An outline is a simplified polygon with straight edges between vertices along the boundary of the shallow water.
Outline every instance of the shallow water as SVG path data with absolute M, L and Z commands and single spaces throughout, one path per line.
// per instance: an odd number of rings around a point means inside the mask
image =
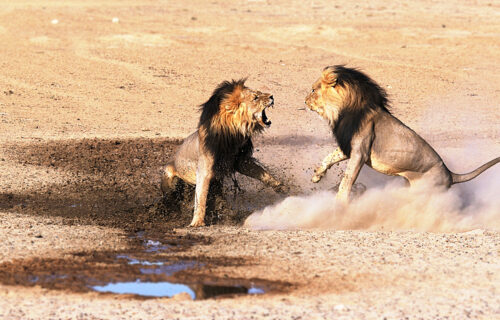
M 211 268 L 221 263 L 227 263 L 225 259 L 199 261 L 195 259 L 183 259 L 176 256 L 176 252 L 182 251 L 182 242 L 175 238 L 163 240 L 157 240 L 149 239 L 144 233 L 139 233 L 131 237 L 136 245 L 132 245 L 129 250 L 118 252 L 86 252 L 76 253 L 63 259 L 39 259 L 0 264 L 0 283 L 31 286 L 36 285 L 49 289 L 64 290 L 71 290 L 79 292 L 94 291 L 105 293 L 134 295 L 145 298 L 164 297 L 172 297 L 181 293 L 186 293 L 193 299 L 205 299 L 217 297 L 228 297 L 236 295 L 260 295 L 275 289 L 275 284 L 264 280 L 231 279 L 226 277 L 220 278 L 199 272 L 206 268 Z
M 92 289 L 101 292 L 109 292 L 119 294 L 132 294 L 149 297 L 172 297 L 181 293 L 188 293 L 192 299 L 206 299 L 224 295 L 243 294 L 264 294 L 265 292 L 264 288 L 254 287 L 248 288 L 240 285 L 228 286 L 200 284 L 191 285 L 195 288 L 185 284 L 166 282 L 143 282 L 138 280 L 134 282 L 126 282 L 112 283 L 102 286 L 93 286 Z
M 266 293 L 264 289 L 253 285 L 247 286 L 237 283 L 230 285 L 219 285 L 215 283 L 198 283 L 188 284 L 163 281 L 155 282 L 138 280 L 133 281 L 121 282 L 113 282 L 103 285 L 90 286 L 90 288 L 96 291 L 120 294 L 133 294 L 146 297 L 172 297 L 181 293 L 186 293 L 190 295 L 191 299 L 205 299 L 223 295 L 240 294 L 261 294 Z M 144 266 L 139 269 L 142 274 L 147 275 L 157 275 L 174 276 L 176 272 L 205 266 L 195 261 L 180 261 L 176 262 L 166 261 L 152 261 L 137 259 L 123 254 L 116 257 L 124 262 L 126 260 L 129 265 L 133 265 Z M 163 248 L 168 248 L 157 241 L 147 240 L 145 245 L 147 253 L 153 253 L 164 250 Z
M 112 283 L 102 286 L 95 286 L 91 287 L 93 290 L 101 292 L 108 292 L 120 294 L 134 294 L 142 296 L 155 297 L 171 297 L 184 292 L 189 294 L 193 300 L 196 298 L 196 294 L 189 286 L 182 284 L 178 284 L 167 282 L 143 282 L 139 280 L 133 282 L 126 282 Z

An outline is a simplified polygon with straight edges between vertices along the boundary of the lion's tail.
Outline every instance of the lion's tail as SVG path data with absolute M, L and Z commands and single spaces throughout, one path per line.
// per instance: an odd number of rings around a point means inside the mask
M 484 171 L 496 164 L 500 162 L 500 157 L 498 157 L 488 162 L 471 172 L 464 174 L 456 174 L 452 172 L 451 174 L 452 178 L 452 184 L 460 183 L 468 181 L 476 177 Z

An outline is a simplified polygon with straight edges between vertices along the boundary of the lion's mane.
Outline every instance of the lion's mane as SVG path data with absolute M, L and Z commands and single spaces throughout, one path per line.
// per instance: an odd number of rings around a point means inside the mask
M 390 113 L 389 108 L 389 102 L 386 91 L 368 76 L 357 69 L 347 67 L 340 65 L 325 67 L 325 70 L 330 69 L 336 74 L 336 85 L 340 86 L 344 92 L 344 99 L 338 117 L 332 126 L 333 133 L 342 152 L 349 157 L 351 153 L 351 144 L 353 137 L 359 130 L 363 122 L 369 114 L 379 112 L 385 112 Z
M 198 128 L 202 133 L 203 137 L 202 142 L 207 151 L 214 155 L 216 169 L 227 171 L 235 171 L 234 166 L 238 159 L 251 156 L 253 152 L 253 145 L 250 138 L 253 133 L 264 130 L 259 124 L 250 120 L 239 106 L 241 102 L 241 93 L 245 88 L 245 79 L 225 81 L 217 86 L 209 100 L 200 106 L 201 114 Z

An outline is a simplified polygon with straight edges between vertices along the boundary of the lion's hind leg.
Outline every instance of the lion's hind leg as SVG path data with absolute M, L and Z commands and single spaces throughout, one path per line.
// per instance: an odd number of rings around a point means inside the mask
M 193 192 L 194 187 L 192 187 L 184 181 L 179 177 L 177 175 L 175 168 L 172 164 L 168 164 L 165 169 L 161 181 L 161 190 L 163 194 L 163 201 L 168 204 L 171 209 L 180 209 L 181 203 L 186 201 L 187 197 L 189 197 Z
M 178 184 L 180 179 L 179 178 L 176 173 L 175 167 L 172 163 L 168 163 L 164 170 L 164 172 L 161 181 L 161 190 L 164 196 L 167 196 L 176 190 Z
M 177 175 L 173 165 L 169 164 L 166 167 L 161 178 L 161 182 L 160 186 L 163 195 L 156 208 L 172 222 L 185 224 L 191 219 L 192 215 L 194 195 L 194 191 L 195 187 L 187 182 Z

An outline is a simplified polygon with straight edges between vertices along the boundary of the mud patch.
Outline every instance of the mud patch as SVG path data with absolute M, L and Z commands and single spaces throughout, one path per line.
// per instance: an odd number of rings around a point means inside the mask
M 162 169 L 173 155 L 181 141 L 163 138 L 153 139 L 139 138 L 135 139 L 89 139 L 54 141 L 7 145 L 4 150 L 7 160 L 29 168 L 37 168 L 36 172 L 29 173 L 24 177 L 20 177 L 25 184 L 0 193 L 0 209 L 7 209 L 25 214 L 55 216 L 63 217 L 66 224 L 73 225 L 99 225 L 124 229 L 129 232 L 148 231 L 166 232 L 173 228 L 187 226 L 192 218 L 194 194 L 192 188 L 187 187 L 180 202 L 174 202 L 170 199 L 163 199 L 159 186 Z M 207 224 L 241 224 L 251 211 L 241 211 L 223 201 L 214 200 L 207 216 Z M 41 173 L 47 174 L 44 185 L 38 185 L 36 176 Z M 228 194 L 233 192 L 226 188 L 223 192 Z M 65 176 L 64 180 L 55 178 Z
M 87 292 L 96 291 L 105 294 L 119 294 L 139 298 L 172 297 L 181 294 L 188 295 L 190 299 L 205 299 L 219 297 L 227 297 L 244 294 L 261 294 L 282 291 L 290 285 L 259 279 L 235 279 L 226 277 L 220 278 L 207 273 L 215 267 L 222 266 L 243 267 L 245 263 L 244 259 L 226 258 L 187 257 L 177 254 L 191 245 L 209 241 L 205 239 L 182 238 L 173 236 L 159 240 L 146 239 L 141 233 L 131 239 L 131 246 L 129 250 L 117 252 L 81 252 L 70 254 L 60 259 L 48 259 L 36 258 L 25 260 L 16 260 L 0 264 L 0 282 L 7 285 L 40 286 L 48 289 L 78 292 Z
M 216 224 L 229 225 L 241 225 L 248 216 L 252 213 L 251 209 L 245 208 L 239 200 L 243 197 L 243 191 L 234 187 L 230 178 L 226 178 L 222 186 L 215 183 L 211 183 L 208 195 L 205 222 L 207 226 Z M 168 216 L 171 221 L 175 221 L 179 227 L 186 226 L 191 222 L 193 216 L 195 192 L 195 187 L 187 184 L 180 180 L 177 184 L 176 190 L 166 195 L 148 207 L 145 214 L 153 216 Z

